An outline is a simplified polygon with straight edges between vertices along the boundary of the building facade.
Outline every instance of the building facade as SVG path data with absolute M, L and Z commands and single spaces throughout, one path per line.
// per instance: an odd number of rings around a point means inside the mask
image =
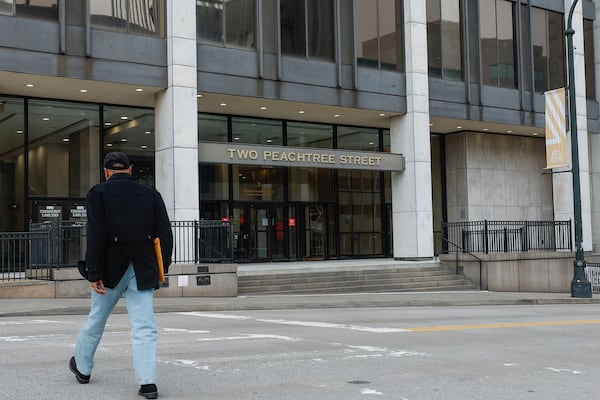
M 118 149 L 130 155 L 137 179 L 157 187 L 162 193 L 172 220 L 220 219 L 233 222 L 236 260 L 242 262 L 384 257 L 427 260 L 442 251 L 440 235 L 442 221 L 515 220 L 544 221 L 573 219 L 573 193 L 570 167 L 546 171 L 544 91 L 567 86 L 565 30 L 570 0 L 31 0 L 0 0 L 0 231 L 28 230 L 30 224 L 51 218 L 70 219 L 85 218 L 85 193 L 102 179 L 101 161 L 105 153 Z M 584 251 L 600 249 L 600 163 L 595 159 L 600 137 L 596 74 L 600 59 L 595 48 L 600 32 L 596 19 L 600 6 L 589 0 L 580 0 L 573 16 L 579 153 L 581 177 Z

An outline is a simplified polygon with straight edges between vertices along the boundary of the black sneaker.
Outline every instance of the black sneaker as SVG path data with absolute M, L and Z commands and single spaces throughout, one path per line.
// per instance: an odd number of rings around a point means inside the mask
M 139 395 L 143 396 L 147 399 L 157 399 L 158 395 L 157 388 L 155 384 L 145 384 L 140 386 L 140 388 L 138 392 Z
M 71 372 L 75 375 L 77 382 L 81 384 L 88 384 L 90 380 L 90 375 L 85 375 L 78 371 L 76 364 L 75 358 L 71 357 L 69 364 L 69 368 Z

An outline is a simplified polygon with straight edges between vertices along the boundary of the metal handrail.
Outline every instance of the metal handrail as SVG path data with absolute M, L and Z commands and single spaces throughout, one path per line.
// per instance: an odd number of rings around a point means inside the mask
M 444 237 L 440 234 L 436 233 L 434 235 L 440 237 L 442 241 L 443 241 L 456 247 L 457 249 L 462 250 L 462 254 L 466 254 L 473 257 L 474 258 L 479 261 L 479 271 L 480 275 L 479 284 L 479 288 L 481 291 L 482 285 L 482 277 L 483 279 L 482 270 L 482 264 L 483 260 L 477 256 L 466 250 L 457 244 Z M 458 268 L 458 260 L 459 252 L 455 252 L 456 255 L 455 268 Z

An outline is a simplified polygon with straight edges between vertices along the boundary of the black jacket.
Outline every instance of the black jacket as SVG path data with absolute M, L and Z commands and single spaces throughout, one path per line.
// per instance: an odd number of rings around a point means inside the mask
M 166 274 L 170 265 L 173 242 L 173 237 L 165 205 L 159 193 L 153 188 L 136 182 L 130 174 L 118 173 L 113 175 L 105 182 L 92 187 L 86 196 L 87 208 L 87 242 L 86 261 L 89 275 L 87 280 L 94 282 L 102 279 L 106 287 L 115 288 L 131 262 L 133 264 L 139 290 L 158 289 L 158 268 L 153 246 L 153 237 L 159 237 L 161 241 L 163 262 Z

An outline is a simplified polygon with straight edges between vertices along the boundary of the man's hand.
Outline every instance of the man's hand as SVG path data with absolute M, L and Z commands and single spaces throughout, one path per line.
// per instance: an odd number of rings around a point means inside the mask
M 101 295 L 107 294 L 105 288 L 103 284 L 103 280 L 100 280 L 96 282 L 91 282 L 90 285 L 95 292 Z

